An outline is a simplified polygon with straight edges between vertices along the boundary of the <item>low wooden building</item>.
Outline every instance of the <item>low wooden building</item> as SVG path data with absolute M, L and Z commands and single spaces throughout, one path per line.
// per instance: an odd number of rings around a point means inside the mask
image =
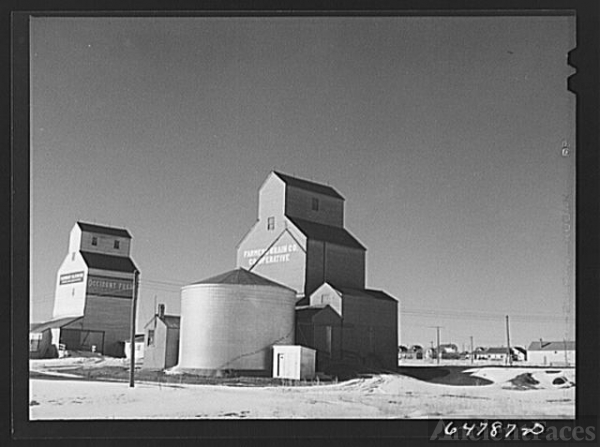
M 332 361 L 339 361 L 342 357 L 341 349 L 342 345 L 341 322 L 341 316 L 328 305 L 316 305 L 314 306 L 300 306 L 296 307 L 296 317 L 295 340 L 296 344 L 312 348 L 316 351 L 316 367 L 317 371 L 326 371 Z
M 576 346 L 574 341 L 535 341 L 530 344 L 527 351 L 528 363 L 539 365 L 556 366 L 568 365 L 569 366 L 574 366 L 576 361 Z
M 180 316 L 165 315 L 165 306 L 160 304 L 158 313 L 145 325 L 144 329 L 145 339 L 143 369 L 162 370 L 177 365 L 179 356 L 180 320 Z
M 398 301 L 394 298 L 382 291 L 367 289 L 357 289 L 345 287 L 338 287 L 325 282 L 310 295 L 310 306 L 329 305 L 341 318 L 341 356 L 343 361 L 353 362 L 362 367 L 374 369 L 385 369 L 392 370 L 397 367 L 397 359 L 398 339 L 397 335 L 398 317 Z

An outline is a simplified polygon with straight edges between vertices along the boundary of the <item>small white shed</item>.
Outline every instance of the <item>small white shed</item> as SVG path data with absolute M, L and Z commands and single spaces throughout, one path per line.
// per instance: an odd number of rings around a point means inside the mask
M 315 377 L 315 370 L 316 350 L 302 346 L 296 345 L 292 346 L 288 345 L 275 345 L 273 348 L 273 377 L 276 378 L 301 380 L 302 379 L 311 379 Z

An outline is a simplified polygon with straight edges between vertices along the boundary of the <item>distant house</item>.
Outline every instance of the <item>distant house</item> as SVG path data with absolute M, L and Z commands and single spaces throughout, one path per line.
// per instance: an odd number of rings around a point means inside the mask
M 507 347 L 488 347 L 478 353 L 477 356 L 478 359 L 507 362 L 508 358 L 508 354 Z M 513 352 L 512 348 L 510 352 Z
M 412 345 L 403 356 L 407 359 L 419 359 L 419 360 L 423 359 L 424 355 L 424 351 L 422 346 L 418 345 Z
M 158 313 L 144 326 L 145 335 L 144 360 L 142 368 L 145 369 L 162 370 L 174 366 L 178 363 L 179 355 L 180 316 L 165 315 L 165 306 L 161 303 Z
M 519 346 L 515 346 L 513 350 L 513 355 L 515 356 L 514 358 L 518 361 L 527 361 L 527 350 L 524 348 Z
M 29 358 L 55 358 L 59 356 L 59 351 L 64 353 L 65 345 L 58 343 L 62 329 L 67 326 L 78 322 L 84 317 L 64 317 L 60 318 L 55 318 L 49 321 L 30 325 L 29 336 L 30 341 L 29 348 Z
M 574 341 L 545 341 L 541 340 L 532 342 L 528 348 L 528 363 L 543 365 L 575 365 L 576 357 L 576 346 Z
M 442 344 L 439 348 L 441 356 L 439 357 L 442 359 L 458 359 L 459 357 L 459 351 L 457 345 L 451 343 L 449 344 Z

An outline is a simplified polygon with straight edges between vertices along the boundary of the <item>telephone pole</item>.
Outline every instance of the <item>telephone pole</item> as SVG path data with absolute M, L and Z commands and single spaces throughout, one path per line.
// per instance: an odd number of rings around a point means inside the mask
M 441 356 L 440 347 L 440 328 L 444 328 L 440 326 L 431 326 L 431 328 L 435 328 L 436 329 L 437 341 L 437 347 L 436 354 L 437 362 L 439 365 L 440 361 L 440 354 Z
M 511 367 L 512 365 L 512 358 L 510 344 L 509 325 L 509 317 L 507 314 L 506 319 L 506 326 L 507 346 L 507 360 Z
M 129 386 L 134 388 L 135 353 L 135 334 L 136 330 L 135 325 L 136 321 L 137 301 L 138 288 L 139 276 L 139 271 L 134 270 L 134 278 L 132 304 L 131 310 L 130 331 L 130 363 Z
M 470 336 L 470 345 L 471 345 L 470 349 L 471 355 L 470 354 L 471 360 L 472 365 L 474 362 L 474 353 L 473 340 L 473 336 Z

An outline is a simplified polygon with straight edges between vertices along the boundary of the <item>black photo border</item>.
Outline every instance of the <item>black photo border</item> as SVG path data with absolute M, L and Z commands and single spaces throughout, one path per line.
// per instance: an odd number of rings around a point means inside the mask
M 5 37 L 2 47 L 6 57 L 3 73 L 10 92 L 4 105 L 10 116 L 10 126 L 0 169 L 9 186 L 7 240 L 10 254 L 6 270 L 10 281 L 10 300 L 0 318 L 6 318 L 2 327 L 9 342 L 5 364 L 9 367 L 6 405 L 8 410 L 10 441 L 25 444 L 34 440 L 84 440 L 95 443 L 117 443 L 143 445 L 189 442 L 199 445 L 204 442 L 222 440 L 237 441 L 234 445 L 245 445 L 251 441 L 256 443 L 325 440 L 347 443 L 367 440 L 397 444 L 399 440 L 426 441 L 431 433 L 431 420 L 382 420 L 360 419 L 328 420 L 189 420 L 29 421 L 28 349 L 29 293 L 29 174 L 29 16 L 139 15 L 144 16 L 345 16 L 419 16 L 474 15 L 487 16 L 510 15 L 575 15 L 577 47 L 569 55 L 569 63 L 578 70 L 569 79 L 569 89 L 577 94 L 576 237 L 576 328 L 577 354 L 576 418 L 572 421 L 544 421 L 558 425 L 594 425 L 598 437 L 598 391 L 599 315 L 598 311 L 600 266 L 598 260 L 598 226 L 599 118 L 599 2 L 595 0 L 459 1 L 422 0 L 418 1 L 383 2 L 379 1 L 311 2 L 286 1 L 274 2 L 229 1 L 193 3 L 188 1 L 144 2 L 118 1 L 90 3 L 71 1 L 22 1 L 2 6 Z

